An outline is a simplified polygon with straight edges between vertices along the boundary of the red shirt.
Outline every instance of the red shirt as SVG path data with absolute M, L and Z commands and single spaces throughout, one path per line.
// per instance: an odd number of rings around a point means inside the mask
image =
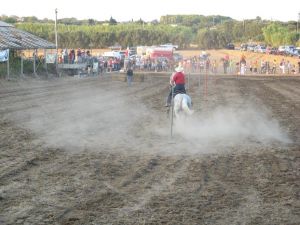
M 176 72 L 174 76 L 173 75 L 173 80 L 175 83 L 176 84 L 185 84 L 185 78 L 184 73 L 180 72 Z

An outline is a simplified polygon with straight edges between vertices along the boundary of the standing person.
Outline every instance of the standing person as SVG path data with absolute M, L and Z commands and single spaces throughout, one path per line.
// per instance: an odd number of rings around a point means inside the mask
M 277 63 L 276 59 L 273 60 L 272 69 L 272 74 L 276 74 Z
M 244 55 L 242 55 L 240 62 L 240 75 L 245 75 L 246 67 L 246 60 Z
M 213 60 L 212 67 L 212 71 L 215 75 L 217 72 L 217 61 L 215 60 Z
M 82 53 L 80 47 L 77 51 L 76 55 L 77 57 L 77 63 L 81 63 L 82 61 Z
M 173 90 L 173 98 L 176 94 L 181 93 L 186 93 L 185 86 L 185 79 L 184 68 L 183 68 L 180 63 L 179 66 L 175 68 L 175 70 L 176 72 L 171 75 L 170 80 L 170 87 L 171 85 L 169 96 L 168 94 L 167 102 L 165 106 L 168 107 L 171 105 L 172 93 L 172 88 Z
M 250 61 L 249 68 L 250 73 L 252 74 L 253 70 L 253 63 L 254 62 Z
M 62 53 L 63 61 L 63 63 L 67 64 L 68 62 L 69 64 L 68 59 L 68 50 L 66 49 L 64 49 Z
M 133 75 L 133 71 L 131 67 L 129 67 L 127 71 L 127 80 L 128 86 L 131 86 Z
M 280 63 L 280 67 L 279 65 L 281 72 L 281 74 L 285 74 L 285 61 L 283 58 Z
M 70 64 L 74 64 L 75 58 L 75 51 L 73 48 L 69 53 L 69 62 Z
M 223 62 L 224 75 L 225 73 L 226 75 L 228 71 L 228 67 L 231 66 L 230 63 L 229 55 L 225 55 L 225 57 L 221 59 Z M 231 68 L 230 69 L 231 71 Z
M 260 74 L 266 73 L 266 64 L 264 59 L 262 59 L 261 63 Z
M 259 61 L 255 60 L 254 65 L 254 73 L 257 74 L 258 70 L 258 62 Z
M 289 60 L 288 60 L 286 64 L 287 72 L 287 74 L 290 74 L 292 66 Z

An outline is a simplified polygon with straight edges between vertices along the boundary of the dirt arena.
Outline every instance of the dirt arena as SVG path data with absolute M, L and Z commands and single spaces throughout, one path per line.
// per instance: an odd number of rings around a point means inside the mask
M 175 121 L 172 139 L 170 135 L 170 121 L 163 106 L 168 92 L 168 75 L 146 76 L 144 82 L 134 82 L 130 88 L 125 82 L 112 79 L 111 75 L 90 78 L 29 79 L 14 81 L 0 81 L 0 224 L 39 224 L 79 225 L 84 224 L 180 224 L 188 225 L 199 224 L 247 224 L 298 225 L 300 221 L 300 204 L 299 200 L 300 178 L 300 77 L 226 76 L 189 76 L 188 93 L 192 98 L 194 115 L 184 121 Z

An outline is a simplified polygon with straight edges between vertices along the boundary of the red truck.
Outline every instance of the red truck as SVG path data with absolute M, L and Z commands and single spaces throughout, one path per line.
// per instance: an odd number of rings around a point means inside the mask
M 159 58 L 161 57 L 166 58 L 172 60 L 173 58 L 173 48 L 161 47 L 154 47 L 147 49 L 146 54 L 150 56 L 150 58 Z

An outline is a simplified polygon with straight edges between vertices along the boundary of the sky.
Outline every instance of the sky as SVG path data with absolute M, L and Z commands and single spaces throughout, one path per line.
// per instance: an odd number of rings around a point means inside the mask
M 21 17 L 26 16 L 35 16 L 40 19 L 48 18 L 49 19 L 55 19 L 55 7 L 58 11 L 58 18 L 67 18 L 74 17 L 78 19 L 93 19 L 101 21 L 108 20 L 112 17 L 119 22 L 141 19 L 145 21 L 159 20 L 160 16 L 167 15 L 173 15 L 178 14 L 183 15 L 192 14 L 208 16 L 211 15 L 217 15 L 228 16 L 236 20 L 253 19 L 258 16 L 263 19 L 284 21 L 284 22 L 292 20 L 297 21 L 300 13 L 300 0 L 286 0 L 282 1 L 276 0 L 271 1 L 267 0 L 251 0 L 247 1 L 235 0 L 210 0 L 206 1 L 200 0 L 8 0 L 6 1 L 2 0 L 0 10 L 0 15 L 12 16 L 13 15 Z

